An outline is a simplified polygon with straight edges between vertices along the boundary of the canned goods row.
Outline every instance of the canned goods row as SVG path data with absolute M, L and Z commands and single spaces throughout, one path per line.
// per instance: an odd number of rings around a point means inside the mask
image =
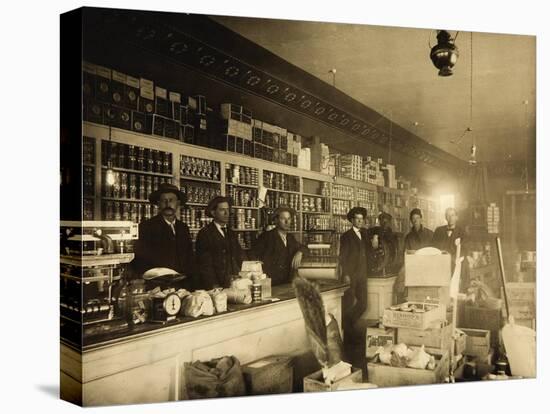
M 329 208 L 329 200 L 324 198 L 318 197 L 314 197 L 302 196 L 302 211 L 307 212 L 328 212 Z
M 293 191 L 298 192 L 300 188 L 299 176 L 292 176 L 280 173 L 278 173 L 267 171 L 263 171 L 263 183 L 265 187 L 278 190 L 289 191 Z
M 343 185 L 335 184 L 332 188 L 332 196 L 336 198 L 339 198 L 349 200 L 353 200 L 354 196 L 354 191 L 353 187 L 351 187 Z
M 353 204 L 354 203 L 350 200 L 343 200 L 336 199 L 332 200 L 332 210 L 333 214 L 347 214 L 348 211 L 352 208 Z
M 270 208 L 274 209 L 281 206 L 287 206 L 292 208 L 297 211 L 299 208 L 299 194 L 279 193 L 271 191 L 268 191 L 265 202 L 266 206 Z
M 239 232 L 237 235 L 237 239 L 242 248 L 247 250 L 251 248 L 252 246 L 252 242 L 253 236 L 251 232 Z
M 104 140 L 102 146 L 102 165 L 107 166 L 110 161 L 112 167 L 124 168 L 139 171 L 143 171 L 166 174 L 172 174 L 172 154 L 168 152 L 129 145 Z
M 95 164 L 95 141 L 93 138 L 87 137 L 83 137 L 83 147 L 82 145 L 83 163 L 85 164 Z
M 147 203 L 122 202 L 109 200 L 103 202 L 103 214 L 104 220 L 127 221 L 132 221 L 138 223 L 144 220 L 150 219 L 150 218 L 158 213 L 158 207 Z
M 257 220 L 255 216 L 256 212 L 252 210 L 239 209 L 235 209 L 234 214 L 230 217 L 231 223 L 232 228 L 241 230 L 248 229 L 256 229 L 256 224 Z
M 103 196 L 112 198 L 116 198 L 136 200 L 148 200 L 149 195 L 158 189 L 161 184 L 166 183 L 171 183 L 171 178 L 130 173 L 116 172 L 115 170 L 114 175 L 115 179 L 113 185 L 103 185 Z M 105 174 L 104 171 L 102 183 L 106 183 Z
M 341 233 L 342 233 L 348 230 L 352 227 L 351 223 L 346 219 L 342 217 L 334 217 L 334 228 L 336 232 Z
M 230 182 L 235 184 L 252 185 L 258 185 L 258 169 L 250 167 L 246 167 L 237 165 L 230 164 L 226 164 L 226 182 Z
M 233 201 L 233 204 L 237 206 L 250 207 L 258 207 L 257 194 L 257 189 L 246 189 L 236 188 L 232 186 L 226 186 L 226 195 L 230 197 Z
M 206 179 L 218 181 L 220 180 L 220 163 L 216 161 L 181 155 L 180 164 L 180 172 L 182 176 L 186 176 Z
M 192 183 L 184 182 L 186 183 L 182 183 L 181 190 L 187 197 L 187 202 L 192 203 L 206 204 L 212 199 L 217 196 L 221 195 L 221 189 L 205 185 L 201 185 Z
M 207 216 L 205 209 L 200 209 L 191 207 L 187 209 L 181 209 L 181 213 L 180 216 L 182 221 L 187 224 L 192 231 L 197 231 L 208 224 L 213 220 L 211 217 Z
M 332 229 L 332 223 L 330 215 L 313 215 L 303 214 L 303 231 L 314 230 L 328 230 Z

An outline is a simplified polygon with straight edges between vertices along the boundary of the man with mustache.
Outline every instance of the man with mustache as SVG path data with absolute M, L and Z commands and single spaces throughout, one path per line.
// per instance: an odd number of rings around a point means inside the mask
M 177 218 L 179 208 L 185 205 L 185 197 L 174 184 L 162 183 L 157 191 L 150 194 L 149 201 L 158 206 L 159 214 L 139 224 L 139 237 L 135 247 L 134 269 L 139 276 L 148 270 L 157 267 L 167 267 L 187 277 L 179 287 L 192 288 L 192 277 L 194 273 L 194 257 L 191 239 L 188 226 Z

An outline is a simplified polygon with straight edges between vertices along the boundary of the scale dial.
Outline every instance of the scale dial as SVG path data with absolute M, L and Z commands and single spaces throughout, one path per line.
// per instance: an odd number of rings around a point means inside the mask
M 181 308 L 181 300 L 177 294 L 175 293 L 170 293 L 165 299 L 163 303 L 163 307 L 168 316 L 173 316 L 178 314 Z

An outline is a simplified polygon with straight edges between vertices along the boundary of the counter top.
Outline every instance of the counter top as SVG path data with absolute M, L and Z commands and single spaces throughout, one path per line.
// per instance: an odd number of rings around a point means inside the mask
M 196 318 L 181 316 L 174 320 L 166 323 L 154 322 L 149 321 L 119 330 L 110 332 L 105 332 L 84 338 L 82 348 L 68 340 L 61 338 L 62 343 L 78 351 L 82 350 L 84 352 L 120 343 L 142 337 L 159 334 L 197 324 L 203 324 L 212 321 L 217 321 L 224 318 L 233 317 L 237 314 L 252 312 L 257 309 L 275 306 L 279 303 L 295 299 L 294 290 L 292 284 L 285 284 L 272 287 L 272 298 L 277 298 L 279 301 L 266 300 L 259 302 L 254 302 L 248 305 L 228 304 L 228 311 L 210 316 L 201 316 Z M 345 289 L 350 285 L 346 283 L 335 281 L 322 281 L 319 285 L 321 293 L 339 289 Z

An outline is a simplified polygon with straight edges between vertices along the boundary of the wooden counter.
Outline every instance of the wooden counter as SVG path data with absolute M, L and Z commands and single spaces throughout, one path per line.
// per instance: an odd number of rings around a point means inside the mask
M 170 401 L 186 399 L 186 395 L 183 371 L 185 362 L 208 360 L 225 355 L 235 355 L 242 364 L 270 355 L 300 353 L 309 348 L 301 312 L 290 285 L 273 286 L 273 296 L 282 299 L 277 302 L 268 302 L 198 319 L 187 318 L 183 321 L 156 327 L 117 338 L 89 344 L 81 351 L 67 344 L 61 342 L 61 397 L 82 406 L 125 404 Z M 325 283 L 320 287 L 326 310 L 334 315 L 340 326 L 342 313 L 341 298 L 349 285 L 339 283 Z

